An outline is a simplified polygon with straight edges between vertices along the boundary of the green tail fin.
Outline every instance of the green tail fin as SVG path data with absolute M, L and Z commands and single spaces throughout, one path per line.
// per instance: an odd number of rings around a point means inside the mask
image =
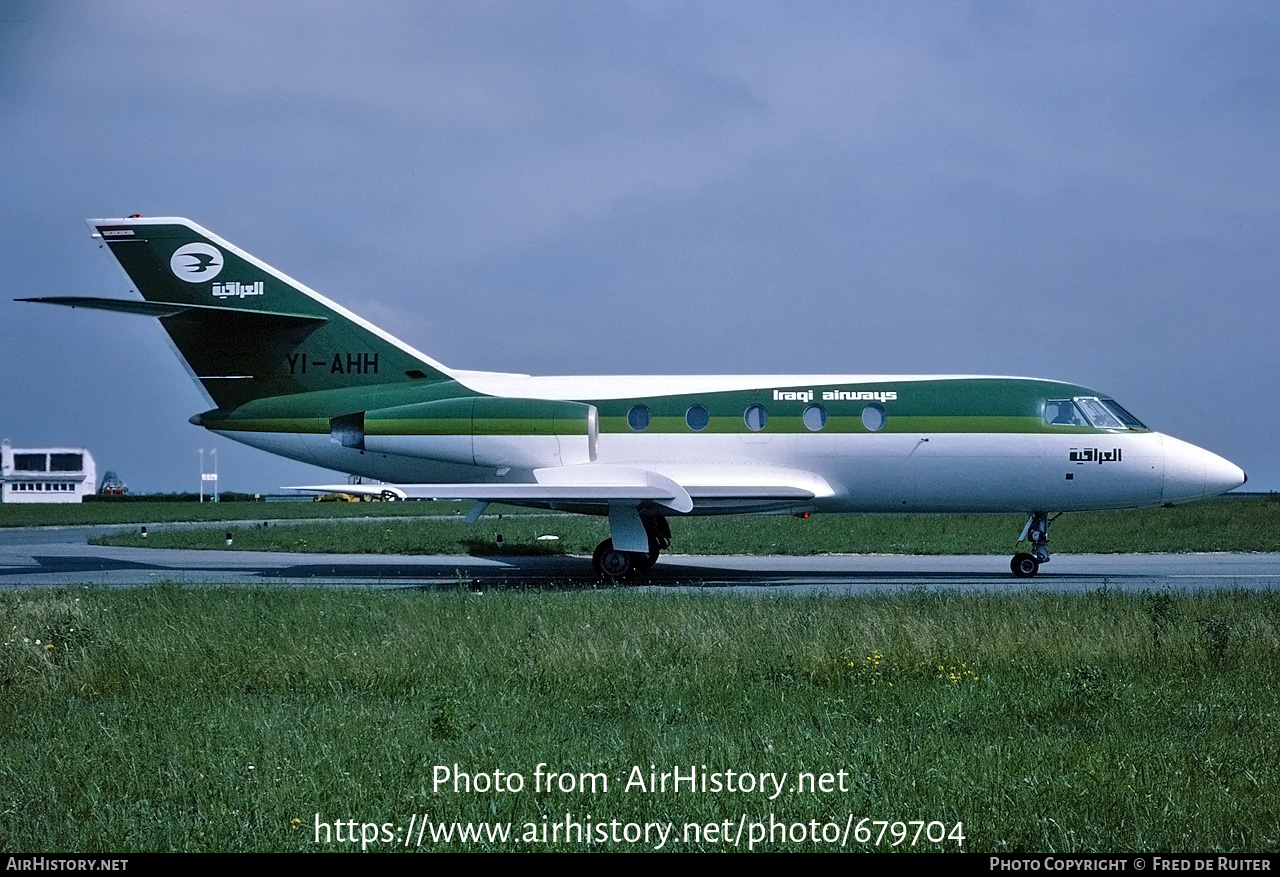
M 145 313 L 158 317 L 194 377 L 219 408 L 232 408 L 254 399 L 312 391 L 414 381 L 452 380 L 447 368 L 187 219 L 173 218 L 89 220 L 94 236 L 102 239 L 146 303 L 132 302 L 132 308 L 103 299 L 45 299 L 54 303 Z

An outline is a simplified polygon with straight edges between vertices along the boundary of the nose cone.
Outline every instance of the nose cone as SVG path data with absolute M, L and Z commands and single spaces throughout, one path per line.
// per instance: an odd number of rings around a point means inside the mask
M 1205 496 L 1213 496 L 1221 494 L 1241 486 L 1247 481 L 1247 474 L 1239 467 L 1227 460 L 1210 452 L 1204 451 L 1206 458 Z
M 1242 469 L 1224 458 L 1198 447 L 1167 436 L 1162 436 L 1165 454 L 1165 469 L 1162 502 L 1169 503 L 1190 501 L 1219 495 L 1242 485 L 1248 478 Z

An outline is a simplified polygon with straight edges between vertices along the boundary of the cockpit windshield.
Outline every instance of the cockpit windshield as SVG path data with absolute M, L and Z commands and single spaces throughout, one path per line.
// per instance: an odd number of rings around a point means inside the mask
M 1090 426 L 1103 429 L 1122 429 L 1145 430 L 1145 426 L 1122 407 L 1112 400 L 1105 400 L 1094 397 L 1076 397 L 1072 399 L 1050 399 L 1045 401 L 1044 410 L 1044 421 L 1047 425 L 1070 426 Z
M 1094 427 L 1110 429 L 1125 429 L 1124 423 L 1097 398 L 1080 397 L 1075 400 L 1079 408 L 1083 411 L 1090 422 Z

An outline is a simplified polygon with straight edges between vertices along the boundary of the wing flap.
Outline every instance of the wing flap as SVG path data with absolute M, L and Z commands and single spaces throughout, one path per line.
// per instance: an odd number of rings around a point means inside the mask
M 656 488 L 642 489 L 621 485 L 546 485 L 526 484 L 410 484 L 290 486 L 283 489 L 322 493 L 344 493 L 358 495 L 380 496 L 390 494 L 399 499 L 454 499 L 496 502 L 507 500 L 515 502 L 550 501 L 620 502 L 629 500 L 662 502 L 673 499 L 669 491 Z
M 814 490 L 803 487 L 787 485 L 705 485 L 701 486 L 691 485 L 686 488 L 691 497 L 695 499 L 717 499 L 808 500 L 817 496 Z

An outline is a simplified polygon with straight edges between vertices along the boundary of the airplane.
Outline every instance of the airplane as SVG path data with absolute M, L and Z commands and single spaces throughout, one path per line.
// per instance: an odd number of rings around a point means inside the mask
M 282 456 L 384 483 L 307 486 L 298 490 L 368 494 L 387 499 L 461 499 L 475 502 L 466 519 L 473 523 L 491 502 L 606 516 L 610 535 L 594 550 L 593 565 L 600 576 L 618 580 L 648 570 L 672 541 L 668 517 L 689 515 L 890 512 L 1017 512 L 1027 516 L 1010 569 L 1017 577 L 1032 577 L 1049 559 L 1049 525 L 1063 512 L 1165 505 L 1215 496 L 1246 483 L 1243 469 L 1208 451 L 1150 429 L 1107 395 L 1078 384 L 1028 378 L 954 375 L 632 376 L 547 377 L 450 369 L 186 218 L 88 219 L 90 230 L 116 260 L 139 299 L 64 296 L 18 299 L 157 317 L 211 407 L 190 421 L 222 436 Z

